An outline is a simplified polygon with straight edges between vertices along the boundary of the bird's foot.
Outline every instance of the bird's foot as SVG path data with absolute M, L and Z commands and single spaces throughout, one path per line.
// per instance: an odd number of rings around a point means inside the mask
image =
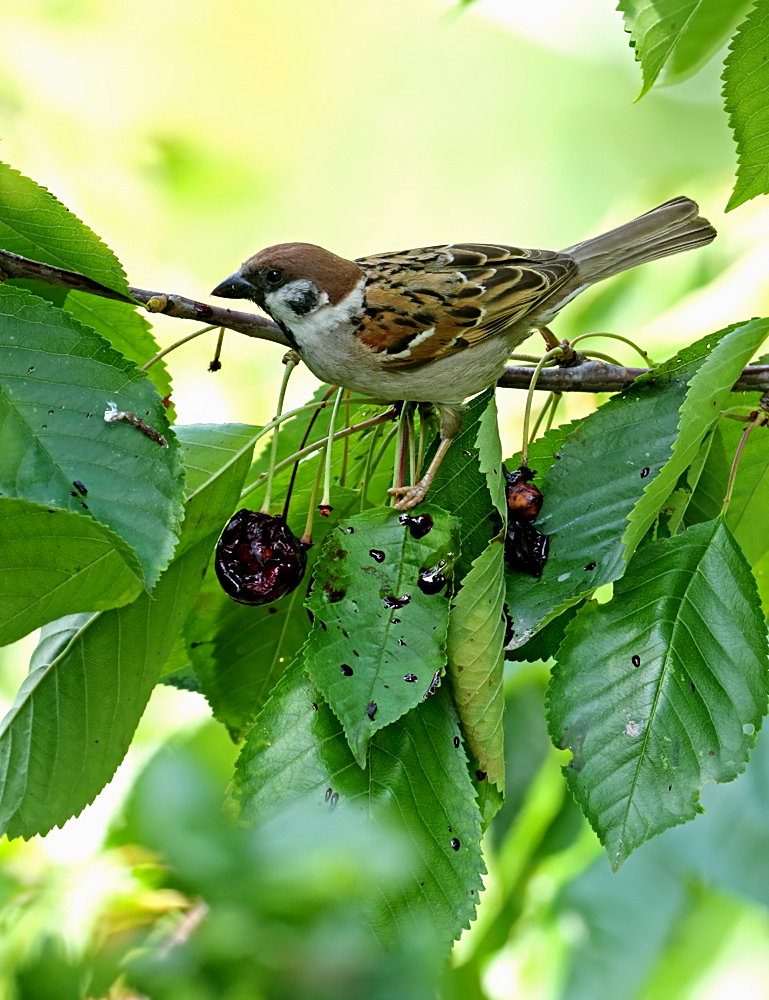
M 396 510 L 407 511 L 412 509 L 423 501 L 430 487 L 430 483 L 423 480 L 412 486 L 393 487 L 388 490 L 388 493 L 395 496 L 400 494 L 404 494 L 394 506 Z

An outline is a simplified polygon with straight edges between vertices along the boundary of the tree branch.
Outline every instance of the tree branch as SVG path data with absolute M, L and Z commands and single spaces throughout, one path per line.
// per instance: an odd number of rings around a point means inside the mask
M 254 314 L 211 305 L 177 295 L 130 287 L 130 298 L 83 275 L 31 260 L 5 250 L 0 249 L 0 280 L 19 278 L 37 280 L 52 285 L 86 292 L 115 300 L 141 305 L 152 313 L 162 313 L 177 318 L 191 320 L 217 326 L 223 326 L 248 336 L 259 338 L 290 347 L 288 340 L 277 325 L 270 319 Z
M 38 280 L 48 284 L 86 292 L 112 299 L 140 305 L 151 312 L 228 328 L 245 335 L 290 347 L 289 342 L 276 323 L 263 316 L 211 305 L 181 296 L 130 287 L 130 298 L 80 274 L 31 260 L 0 248 L 0 281 L 15 278 Z M 536 387 L 539 391 L 580 392 L 613 392 L 629 386 L 638 377 L 651 369 L 615 366 L 601 361 L 588 361 L 572 367 L 545 368 L 540 373 Z M 745 367 L 733 391 L 769 391 L 769 365 Z M 534 368 L 509 366 L 497 384 L 503 388 L 528 389 Z
M 617 366 L 600 361 L 587 361 L 571 368 L 545 368 L 540 372 L 535 390 L 566 392 L 574 391 L 585 392 L 616 392 L 631 385 L 635 379 L 652 370 L 644 368 L 629 368 Z M 747 366 L 733 387 L 733 391 L 769 391 L 769 365 Z M 528 389 L 534 368 L 508 366 L 497 385 L 504 388 Z

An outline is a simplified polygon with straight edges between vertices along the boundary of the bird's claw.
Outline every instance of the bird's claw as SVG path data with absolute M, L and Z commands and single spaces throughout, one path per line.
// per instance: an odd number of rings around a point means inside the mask
M 394 487 L 387 490 L 390 495 L 395 495 L 404 494 L 401 498 L 394 506 L 395 510 L 406 511 L 410 510 L 423 501 L 429 488 L 429 484 L 419 483 L 413 486 Z

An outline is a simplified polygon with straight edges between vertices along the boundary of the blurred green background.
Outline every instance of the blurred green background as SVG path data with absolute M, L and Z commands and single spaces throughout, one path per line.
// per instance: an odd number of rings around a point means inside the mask
M 461 11 L 440 0 L 132 0 L 3 0 L 0 64 L 0 157 L 50 189 L 117 252 L 133 285 L 201 297 L 262 245 L 295 240 L 317 242 L 345 256 L 451 241 L 495 241 L 558 249 L 618 223 L 680 193 L 696 198 L 721 235 L 707 250 L 650 265 L 582 295 L 554 325 L 559 336 L 606 329 L 636 339 L 659 361 L 689 340 L 767 309 L 768 208 L 758 200 L 725 217 L 735 155 L 720 100 L 719 59 L 683 85 L 654 91 L 634 106 L 641 80 L 612 0 L 481 0 Z M 136 973 L 151 997 L 429 996 L 437 972 L 429 927 L 419 927 L 400 964 L 385 968 L 355 937 L 372 857 L 397 879 L 399 866 L 372 832 L 341 831 L 360 847 L 346 866 L 311 825 L 291 849 L 315 874 L 287 865 L 280 830 L 249 842 L 211 821 L 237 752 L 197 695 L 165 689 L 156 692 L 127 761 L 98 801 L 60 831 L 28 844 L 0 842 L 0 997 L 63 997 L 69 974 L 74 997 L 89 960 L 109 964 L 138 928 L 150 928 L 150 951 L 164 948 L 204 896 L 216 914 L 181 961 L 180 986 L 159 981 L 150 964 Z M 748 775 L 719 793 L 711 814 L 646 846 L 614 877 L 566 792 L 542 722 L 546 665 L 509 664 L 507 730 L 510 753 L 508 802 L 488 833 L 488 886 L 477 923 L 457 946 L 444 995 L 499 1000 L 620 997 L 673 998 L 769 997 L 769 766 L 760 744 Z M 228 334 L 221 373 L 206 372 L 214 343 L 204 337 L 169 357 L 179 422 L 264 421 L 272 415 L 280 372 L 280 348 Z M 11 703 L 34 639 L 0 652 L 0 708 Z M 519 448 L 522 393 L 498 392 L 505 452 Z M 237 900 L 231 858 L 253 857 L 252 897 Z M 573 393 L 560 410 L 562 420 L 587 413 L 597 401 Z M 163 346 L 190 330 L 160 316 L 155 333 Z M 314 378 L 299 370 L 288 394 L 297 405 L 313 390 Z M 218 883 L 194 850 L 205 842 L 218 857 Z M 632 353 L 595 341 L 594 347 L 636 364 Z M 292 977 L 287 970 L 303 963 L 319 973 Z

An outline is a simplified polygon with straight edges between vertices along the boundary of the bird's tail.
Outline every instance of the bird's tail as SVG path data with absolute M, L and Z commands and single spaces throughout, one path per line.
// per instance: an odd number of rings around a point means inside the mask
M 677 197 L 615 229 L 567 248 L 562 252 L 571 254 L 577 260 L 579 281 L 581 288 L 651 260 L 708 244 L 716 237 L 716 231 L 708 221 L 699 215 L 698 204 L 685 197 Z

